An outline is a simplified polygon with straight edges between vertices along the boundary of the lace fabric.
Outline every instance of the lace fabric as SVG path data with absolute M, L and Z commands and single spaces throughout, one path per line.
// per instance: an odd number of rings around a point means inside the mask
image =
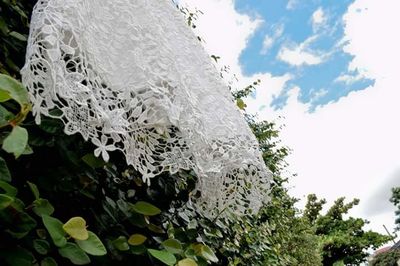
M 267 201 L 271 174 L 263 162 L 257 141 L 248 126 L 243 116 L 233 102 L 231 93 L 201 45 L 185 22 L 184 17 L 169 0 L 39 0 L 33 11 L 25 65 L 21 72 L 24 85 L 28 88 L 33 105 L 33 112 L 37 123 L 41 123 L 41 115 L 59 118 L 64 122 L 66 134 L 80 133 L 84 138 L 97 146 L 93 153 L 108 161 L 110 152 L 118 150 L 124 153 L 127 162 L 143 175 L 143 180 L 150 185 L 151 178 L 165 171 L 175 173 L 181 169 L 194 170 L 198 177 L 197 190 L 201 196 L 192 198 L 193 202 L 205 216 L 215 217 L 225 210 L 241 215 L 250 212 L 256 212 Z M 61 110 L 61 115 L 53 115 L 53 109 Z

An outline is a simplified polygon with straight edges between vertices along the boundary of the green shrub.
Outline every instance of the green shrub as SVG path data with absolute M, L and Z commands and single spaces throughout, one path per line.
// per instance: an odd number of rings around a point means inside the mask
M 398 250 L 393 250 L 389 251 L 383 252 L 375 256 L 369 264 L 371 266 L 397 266 L 399 265 L 398 262 L 400 259 L 400 251 Z

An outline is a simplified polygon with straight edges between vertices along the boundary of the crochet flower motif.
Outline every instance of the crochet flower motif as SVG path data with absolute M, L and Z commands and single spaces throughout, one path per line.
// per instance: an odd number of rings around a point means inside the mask
M 108 141 L 108 138 L 104 135 L 102 135 L 101 138 L 101 142 L 96 138 L 92 139 L 92 143 L 97 146 L 99 147 L 94 150 L 94 155 L 97 157 L 99 157 L 101 153 L 101 155 L 104 161 L 108 162 L 109 158 L 110 158 L 108 152 L 109 151 L 115 151 L 117 148 L 112 144 L 107 145 Z

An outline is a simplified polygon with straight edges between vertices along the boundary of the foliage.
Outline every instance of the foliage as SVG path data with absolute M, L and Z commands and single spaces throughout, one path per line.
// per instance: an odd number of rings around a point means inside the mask
M 395 206 L 397 209 L 395 212 L 396 217 L 395 224 L 397 225 L 395 229 L 395 231 L 399 231 L 400 229 L 400 187 L 395 187 L 393 188 L 392 189 L 392 195 L 390 199 L 390 203 L 391 201 Z
M 364 231 L 363 227 L 368 222 L 360 218 L 355 218 L 351 217 L 345 218 L 345 216 L 353 207 L 359 203 L 359 199 L 355 199 L 348 203 L 345 203 L 345 197 L 338 198 L 333 205 L 328 210 L 325 215 L 319 214 L 323 206 L 326 202 L 324 199 L 320 200 L 312 193 L 309 197 L 304 213 L 304 217 L 315 227 L 315 232 L 320 238 L 324 265 L 331 265 L 337 262 L 341 261 L 346 265 L 358 265 L 365 261 L 369 255 L 367 249 L 375 249 L 392 238 L 372 231 Z
M 375 256 L 371 262 L 368 264 L 371 266 L 397 266 L 399 265 L 398 262 L 400 259 L 400 251 L 398 250 L 392 250 L 384 252 L 383 252 Z

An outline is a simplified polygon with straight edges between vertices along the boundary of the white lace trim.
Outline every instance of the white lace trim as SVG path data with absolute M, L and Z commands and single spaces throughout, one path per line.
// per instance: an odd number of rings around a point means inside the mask
M 34 8 L 25 66 L 22 71 L 23 83 L 28 88 L 33 104 L 33 113 L 40 124 L 41 115 L 60 118 L 65 124 L 65 133 L 70 134 L 78 133 L 98 147 L 93 152 L 107 161 L 109 157 L 108 152 L 118 150 L 125 154 L 127 162 L 141 173 L 145 182 L 150 183 L 151 178 L 165 171 L 175 173 L 180 169 L 193 169 L 199 178 L 197 189 L 202 196 L 191 199 L 206 216 L 214 217 L 226 209 L 238 214 L 243 214 L 249 211 L 256 212 L 268 198 L 270 174 L 262 159 L 257 142 L 242 115 L 233 102 L 229 89 L 223 82 L 208 56 L 185 22 L 182 15 L 169 0 L 40 0 Z M 51 110 L 60 109 L 62 114 L 55 116 Z

